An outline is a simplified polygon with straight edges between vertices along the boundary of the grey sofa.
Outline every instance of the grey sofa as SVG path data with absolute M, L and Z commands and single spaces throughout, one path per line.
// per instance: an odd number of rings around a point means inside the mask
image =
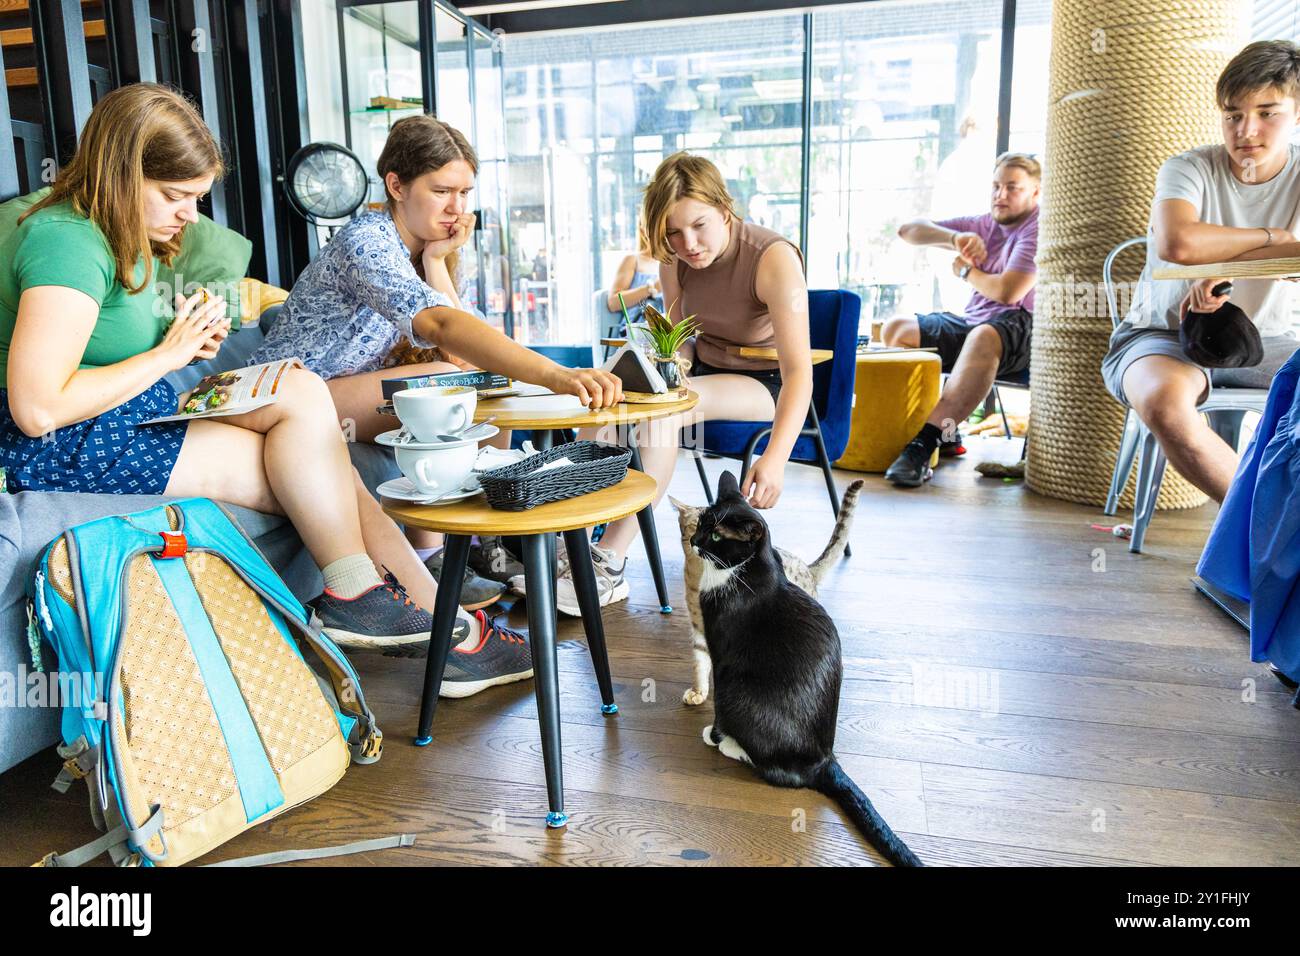
M 26 593 L 34 573 L 36 560 L 47 544 L 68 528 L 103 516 L 147 510 L 171 499 L 160 496 L 136 496 L 40 492 L 23 492 L 11 495 L 0 493 L 0 773 L 58 740 L 58 710 L 50 708 L 15 706 L 8 694 L 24 699 L 24 678 L 32 670 L 26 638 Z M 291 525 L 283 518 L 236 507 L 232 513 L 300 600 L 307 601 L 321 592 L 321 577 Z M 179 391 L 191 387 L 203 374 L 243 366 L 264 337 L 260 327 L 250 326 L 232 334 L 216 359 L 168 376 Z M 351 459 L 372 493 L 379 483 L 399 475 L 390 453 L 380 447 L 350 443 Z M 272 307 L 262 318 L 267 328 L 279 307 Z

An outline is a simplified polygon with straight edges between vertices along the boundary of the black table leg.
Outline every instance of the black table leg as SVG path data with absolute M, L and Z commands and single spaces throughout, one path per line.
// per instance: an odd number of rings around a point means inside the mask
M 568 815 L 564 812 L 558 671 L 556 644 L 556 608 L 552 597 L 553 565 L 549 563 L 546 544 L 547 535 L 523 535 L 522 542 L 525 572 L 530 583 L 527 608 L 531 649 L 549 807 L 546 822 L 548 827 L 559 828 L 567 823 Z
M 663 614 L 671 614 L 673 609 L 670 605 L 653 512 L 653 502 L 636 514 L 648 560 Z M 631 452 L 631 466 L 639 471 L 644 471 L 634 435 L 628 434 L 628 446 Z
M 557 602 L 557 594 L 558 582 L 555 571 L 557 565 L 555 536 L 550 533 L 547 537 L 547 547 L 549 559 L 549 566 L 552 570 L 551 579 L 551 598 L 553 607 Z M 539 451 L 547 451 L 553 447 L 555 431 L 548 429 L 533 429 L 532 434 L 533 446 Z
M 619 713 L 615 702 L 598 592 L 585 529 L 564 532 L 565 543 L 568 553 L 573 576 L 573 580 L 591 656 L 602 698 L 601 712 L 607 716 Z
M 427 746 L 432 740 L 430 732 L 436 711 L 439 693 L 449 653 L 470 544 L 470 536 L 448 535 L 445 540 L 445 550 L 442 574 L 436 594 L 417 735 L 414 742 L 416 746 Z

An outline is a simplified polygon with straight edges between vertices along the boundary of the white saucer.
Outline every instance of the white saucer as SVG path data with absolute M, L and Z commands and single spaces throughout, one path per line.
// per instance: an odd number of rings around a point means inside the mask
M 461 442 L 470 443 L 477 443 L 491 438 L 499 434 L 499 427 L 489 424 L 484 434 L 477 438 L 471 439 L 463 439 L 459 442 L 448 442 L 438 441 L 425 443 L 417 442 L 400 442 L 396 439 L 403 429 L 395 429 L 381 433 L 375 439 L 375 443 L 391 447 L 401 447 L 419 450 L 448 447 L 457 447 Z
M 446 504 L 467 499 L 481 493 L 481 488 L 467 490 L 463 489 L 440 497 L 433 498 L 418 490 L 408 478 L 404 476 L 384 482 L 376 490 L 380 496 L 420 504 L 437 505 Z

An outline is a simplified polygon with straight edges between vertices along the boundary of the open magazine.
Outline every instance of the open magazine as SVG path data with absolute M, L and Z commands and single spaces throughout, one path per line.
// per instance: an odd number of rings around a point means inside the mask
M 217 417 L 240 414 L 258 409 L 276 401 L 278 387 L 286 371 L 295 367 L 305 367 L 299 359 L 291 358 L 273 362 L 241 368 L 206 376 L 191 390 L 180 413 L 151 419 L 141 424 L 147 424 Z

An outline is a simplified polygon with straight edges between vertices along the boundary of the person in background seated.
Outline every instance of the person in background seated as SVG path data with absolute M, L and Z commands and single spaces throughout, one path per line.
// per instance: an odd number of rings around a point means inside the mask
M 369 493 L 349 461 L 330 391 L 317 373 L 293 368 L 281 378 L 277 402 L 239 415 L 147 425 L 146 420 L 180 413 L 189 394 L 178 395 L 164 377 L 192 361 L 215 356 L 229 328 L 222 297 L 177 296 L 172 324 L 151 283 L 156 257 L 168 262 L 180 249 L 183 230 L 198 219 L 197 204 L 224 169 L 220 149 L 198 111 L 184 97 L 161 85 L 133 84 L 109 92 L 92 108 L 72 161 L 61 171 L 48 196 L 29 209 L 0 248 L 0 459 L 11 489 L 212 498 L 288 518 L 323 575 L 325 592 L 314 604 L 326 632 L 346 647 L 380 649 L 405 655 L 427 652 L 436 584 L 398 528 Z M 533 675 L 523 637 L 462 612 L 454 630 L 449 696 L 463 696 Z
M 666 493 L 677 460 L 683 427 L 717 419 L 774 423 L 768 446 L 743 477 L 739 487 L 755 508 L 773 508 L 782 494 L 784 469 L 806 420 L 813 386 L 807 289 L 799 249 L 780 234 L 740 218 L 720 171 L 707 159 L 679 152 L 663 160 L 646 189 L 642 219 L 667 302 L 678 302 L 672 317 L 696 315 L 700 331 L 683 349 L 683 360 L 690 362 L 689 385 L 700 397 L 692 411 L 646 423 L 637 430 L 643 465 L 657 483 L 655 503 Z M 640 531 L 636 515 L 611 523 L 592 552 L 599 598 L 603 605 L 627 598 L 629 590 L 624 574 L 627 550 Z M 565 614 L 579 615 L 571 570 L 566 563 L 560 569 L 557 606 Z M 778 360 L 742 359 L 738 350 L 744 346 L 775 348 Z M 612 439 L 595 429 L 585 437 Z M 518 588 L 525 582 L 514 578 L 511 585 Z
M 650 254 L 643 228 L 638 227 L 638 252 L 625 257 L 616 271 L 606 305 L 608 312 L 622 316 L 623 310 L 618 293 L 623 292 L 622 301 L 633 324 L 639 321 L 647 303 L 663 312 L 662 288 L 659 276 L 659 265 Z M 624 327 L 621 335 L 631 335 L 629 331 Z
M 931 476 L 929 462 L 936 447 L 943 453 L 956 453 L 962 443 L 954 424 L 965 420 L 989 392 L 996 377 L 1019 373 L 1029 366 L 1034 292 L 1041 168 L 1033 156 L 1006 152 L 995 161 L 990 213 L 938 221 L 916 220 L 902 225 L 898 235 L 911 244 L 952 248 L 955 253 L 952 271 L 972 286 L 972 296 L 962 316 L 944 312 L 890 319 L 882 329 L 886 346 L 936 348 L 949 377 L 939 400 L 919 433 L 908 443 L 884 475 L 897 486 L 918 487 Z
M 1214 312 L 1228 299 L 1211 291 L 1222 279 L 1196 281 L 1152 280 L 1152 270 L 1167 264 L 1187 265 L 1300 255 L 1294 232 L 1300 211 L 1300 147 L 1291 142 L 1300 118 L 1300 47 L 1278 39 L 1251 43 L 1230 60 L 1216 84 L 1217 105 L 1221 113 L 1223 143 L 1194 148 L 1167 159 L 1158 172 L 1150 217 L 1146 262 L 1128 313 L 1113 334 L 1101 371 L 1107 389 L 1120 402 L 1130 406 L 1156 437 L 1169 462 L 1195 486 L 1222 503 L 1236 471 L 1237 453 L 1210 428 L 1196 408 L 1209 397 L 1211 385 L 1268 388 L 1273 376 L 1300 344 L 1291 334 L 1290 285 L 1269 279 L 1234 279 L 1231 299 L 1258 327 L 1264 346 L 1264 360 L 1254 368 L 1208 370 L 1194 363 L 1182 350 L 1178 329 L 1189 308 L 1198 312 Z
M 387 209 L 365 213 L 343 227 L 299 276 L 277 320 L 252 358 L 254 364 L 297 356 L 326 382 L 341 420 L 350 421 L 355 440 L 367 442 L 398 425 L 393 417 L 380 413 L 383 380 L 460 371 L 465 363 L 546 387 L 557 393 L 575 395 L 592 408 L 608 407 L 622 398 L 617 378 L 600 370 L 566 368 L 520 345 L 485 323 L 481 314 L 465 310 L 458 292 L 457 267 L 460 252 L 473 234 L 476 216 L 467 210 L 479 161 L 463 133 L 430 115 L 416 115 L 394 122 L 376 165 L 388 196 Z M 506 590 L 500 574 L 482 578 L 468 568 L 460 591 L 464 608 L 475 609 L 494 602 Z M 412 529 L 407 535 L 436 579 L 442 570 L 441 535 Z M 513 563 L 495 541 L 486 555 L 481 543 L 470 556 L 473 568 L 488 576 L 495 564 L 512 571 Z M 508 448 L 510 435 L 502 431 L 497 441 Z

